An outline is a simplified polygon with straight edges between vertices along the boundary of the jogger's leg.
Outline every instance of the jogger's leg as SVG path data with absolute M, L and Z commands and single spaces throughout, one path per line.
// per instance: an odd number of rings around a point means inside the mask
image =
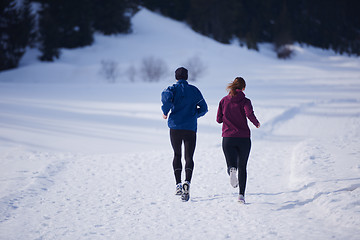
M 181 161 L 181 150 L 182 140 L 181 136 L 177 130 L 170 129 L 170 139 L 172 147 L 174 152 L 173 165 L 174 172 L 176 183 L 177 184 L 181 183 L 182 164 Z
M 229 175 L 230 173 L 230 169 L 233 168 L 238 168 L 238 161 L 237 163 L 238 154 L 237 150 L 233 143 L 234 138 L 230 138 L 224 137 L 222 141 L 222 146 L 226 161 L 227 165 L 227 171 Z
M 251 142 L 250 138 L 243 138 L 245 139 L 241 139 L 241 141 L 238 147 L 238 171 L 239 189 L 239 193 L 243 195 L 245 194 L 246 185 L 247 179 L 247 164 L 250 152 L 251 146 Z
M 185 156 L 185 162 L 186 160 L 185 167 L 185 181 L 191 182 L 194 165 L 193 157 L 196 145 L 196 132 L 192 131 L 186 131 L 185 135 L 184 136 Z

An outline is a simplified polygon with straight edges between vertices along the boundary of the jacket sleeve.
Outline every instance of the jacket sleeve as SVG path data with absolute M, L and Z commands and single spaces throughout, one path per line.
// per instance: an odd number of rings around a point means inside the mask
M 254 113 L 252 105 L 250 100 L 248 98 L 244 106 L 245 113 L 248 119 L 257 127 L 259 126 L 259 122 L 256 117 Z
M 164 115 L 167 115 L 169 112 L 173 104 L 173 98 L 174 94 L 173 93 L 173 88 L 171 87 L 169 87 L 163 91 L 161 95 L 162 106 L 161 107 L 162 110 Z
M 216 121 L 219 123 L 223 123 L 223 114 L 222 105 L 222 101 L 220 101 L 219 104 L 217 114 Z
M 198 91 L 199 96 L 199 100 L 196 105 L 197 117 L 198 118 L 203 116 L 208 112 L 208 108 L 207 104 L 200 91 Z

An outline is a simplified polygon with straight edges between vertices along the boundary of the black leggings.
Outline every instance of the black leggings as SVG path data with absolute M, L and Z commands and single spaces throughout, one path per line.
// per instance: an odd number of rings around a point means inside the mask
M 185 150 L 185 181 L 191 182 L 192 174 L 194 166 L 193 156 L 194 154 L 196 143 L 196 132 L 189 130 L 180 130 L 170 129 L 170 140 L 174 151 L 173 166 L 176 184 L 181 183 L 182 164 L 181 160 L 182 154 L 182 142 L 184 142 Z
M 247 164 L 250 151 L 251 147 L 251 142 L 250 138 L 241 138 L 227 137 L 223 137 L 222 145 L 227 164 L 227 170 L 229 175 L 230 168 L 236 168 L 238 171 L 239 189 L 239 193 L 244 195 L 246 186 L 247 174 Z

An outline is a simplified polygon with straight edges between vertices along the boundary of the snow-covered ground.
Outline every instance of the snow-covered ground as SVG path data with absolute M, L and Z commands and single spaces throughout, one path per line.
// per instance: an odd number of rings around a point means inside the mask
M 255 52 L 233 45 L 223 45 L 191 31 L 186 25 L 160 16 L 143 9 L 133 19 L 134 34 L 108 37 L 97 35 L 93 46 L 72 50 L 63 50 L 61 58 L 53 63 L 41 63 L 36 60 L 38 52 L 30 49 L 22 60 L 20 68 L 0 73 L 0 239 L 8 240 L 25 239 L 359 239 L 360 231 L 360 59 L 304 46 L 294 45 L 295 57 L 290 61 L 277 60 L 269 45 L 261 45 L 261 52 Z M 183 203 L 175 194 L 175 183 L 172 171 L 172 155 L 167 126 L 160 110 L 160 92 L 174 81 L 174 70 L 195 56 L 207 67 L 205 73 L 194 83 L 202 92 L 209 105 L 209 113 L 199 120 L 198 137 L 190 202 Z M 221 145 L 221 126 L 215 122 L 218 101 L 226 94 L 225 86 L 237 76 L 243 76 L 247 82 L 246 94 L 252 101 L 255 112 L 262 125 L 258 130 L 252 127 L 252 149 L 248 165 L 247 204 L 243 206 L 236 202 L 237 190 L 230 186 Z M 168 66 L 168 74 L 162 81 L 155 83 L 144 83 L 139 70 L 142 60 L 149 57 L 162 60 Z M 101 71 L 101 64 L 103 60 L 119 64 L 114 75 L 116 83 L 108 83 Z M 136 69 L 136 74 L 129 74 L 129 69 Z

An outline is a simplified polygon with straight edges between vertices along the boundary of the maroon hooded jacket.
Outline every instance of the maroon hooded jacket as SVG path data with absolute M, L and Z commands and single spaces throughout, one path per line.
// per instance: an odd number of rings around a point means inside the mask
M 247 122 L 247 118 L 257 127 L 259 126 L 259 122 L 256 117 L 253 110 L 251 102 L 239 88 L 236 95 L 234 96 L 227 95 L 220 101 L 217 114 L 217 123 L 223 123 L 222 130 L 222 137 L 229 137 L 250 138 L 250 130 Z

